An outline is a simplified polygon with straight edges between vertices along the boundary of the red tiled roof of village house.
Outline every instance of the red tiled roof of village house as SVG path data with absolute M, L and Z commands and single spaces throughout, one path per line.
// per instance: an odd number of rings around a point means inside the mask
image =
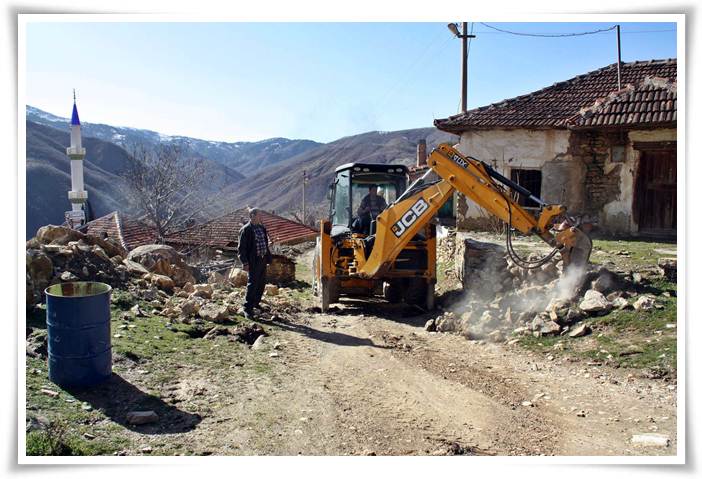
M 598 101 L 593 105 L 580 111 L 579 113 L 568 120 L 568 124 L 575 128 L 619 126 L 643 124 L 651 125 L 656 124 L 672 124 L 677 122 L 677 84 L 667 79 L 657 78 L 648 78 L 636 86 L 630 85 Z
M 579 113 L 581 109 L 591 107 L 596 102 L 617 90 L 617 67 L 616 63 L 600 69 L 581 75 L 534 92 L 475 109 L 443 119 L 434 120 L 434 125 L 440 130 L 459 134 L 463 131 L 471 130 L 505 128 L 528 128 L 532 129 L 553 128 L 569 128 L 568 120 Z M 677 80 L 677 59 L 624 62 L 621 67 L 621 85 L 639 85 L 647 78 L 655 77 L 668 79 L 674 84 Z M 653 117 L 653 110 L 650 115 L 639 115 L 639 124 L 650 124 Z M 637 108 L 652 108 L 654 104 L 644 100 L 638 104 Z
M 236 248 L 238 244 L 238 235 L 241 228 L 248 220 L 248 212 L 246 208 L 240 209 L 207 222 L 170 235 L 167 239 L 167 243 L 176 244 L 203 245 L 224 248 Z M 318 233 L 315 229 L 294 221 L 260 210 L 261 217 L 270 239 L 275 244 L 293 244 L 314 239 Z
M 89 222 L 81 229 L 84 233 L 99 237 L 103 233 L 107 233 L 108 237 L 116 239 L 125 249 L 129 251 L 139 246 L 155 243 L 157 236 L 154 229 L 140 221 L 126 216 L 116 211 Z

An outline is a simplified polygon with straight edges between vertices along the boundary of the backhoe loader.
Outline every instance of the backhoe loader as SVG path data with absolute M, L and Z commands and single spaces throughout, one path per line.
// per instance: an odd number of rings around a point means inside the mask
M 460 152 L 448 144 L 440 144 L 427 158 L 428 171 L 406 188 L 408 172 L 405 166 L 352 163 L 338 167 L 329 191 L 330 207 L 329 218 L 320 222 L 320 231 L 315 250 L 313 287 L 324 312 L 343 295 L 349 297 L 368 297 L 382 294 L 389 302 L 404 302 L 429 310 L 434 308 L 436 276 L 436 227 L 432 219 L 457 190 L 473 202 L 507 223 L 507 252 L 513 263 L 524 268 L 540 267 L 560 254 L 566 268 L 587 263 L 592 247 L 589 237 L 579 229 L 578 221 L 566 214 L 564 205 L 547 204 L 523 187 L 503 176 L 486 163 Z M 550 253 L 536 260 L 521 258 L 512 246 L 512 229 L 527 235 L 536 235 L 553 247 Z M 370 221 L 370 227 L 364 231 L 355 213 L 370 184 L 377 188 L 388 206 Z M 511 196 L 510 190 L 518 193 L 539 205 L 539 217 L 534 217 Z

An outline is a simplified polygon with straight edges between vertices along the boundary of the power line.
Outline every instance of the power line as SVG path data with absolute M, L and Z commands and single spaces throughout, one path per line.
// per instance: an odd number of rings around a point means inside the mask
M 395 94 L 401 89 L 407 85 L 408 81 L 407 79 L 414 76 L 409 73 L 414 71 L 417 66 L 423 62 L 425 57 L 438 43 L 443 38 L 441 33 L 434 37 L 427 45 L 420 55 L 415 56 L 413 62 L 407 67 L 405 67 L 399 80 L 392 85 L 381 98 L 378 104 L 379 107 L 384 105 L 391 96 Z M 449 36 L 440 47 L 439 51 L 443 49 L 443 46 L 450 40 Z
M 671 32 L 675 32 L 678 30 L 674 29 L 665 29 L 663 30 L 639 30 L 623 31 L 620 33 L 625 34 L 629 34 L 652 33 Z
M 676 29 L 662 29 L 660 30 L 636 30 L 622 31 L 621 34 L 638 34 L 655 33 L 672 32 L 676 32 Z M 510 32 L 495 31 L 485 30 L 478 30 L 474 32 L 479 35 L 492 35 L 490 34 L 498 35 L 502 35 L 513 34 Z M 610 30 L 605 31 L 600 33 L 605 33 Z
M 616 28 L 616 25 L 605 29 L 601 29 L 592 31 L 572 33 L 554 34 L 542 34 L 532 33 L 516 32 L 502 29 L 493 26 L 486 23 L 480 22 L 480 24 L 486 27 L 497 31 L 503 33 L 521 36 L 540 37 L 556 38 L 561 37 L 570 37 L 588 35 L 592 34 L 596 34 L 613 30 Z

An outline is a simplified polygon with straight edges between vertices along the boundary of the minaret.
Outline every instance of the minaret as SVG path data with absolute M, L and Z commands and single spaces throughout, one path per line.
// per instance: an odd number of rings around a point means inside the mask
M 75 90 L 74 91 L 74 101 L 71 119 L 70 134 L 70 147 L 67 148 L 67 154 L 70 159 L 71 167 L 71 189 L 68 193 L 68 198 L 71 203 L 72 210 L 66 213 L 66 219 L 69 225 L 74 228 L 85 223 L 85 214 L 84 207 L 87 200 L 87 192 L 84 188 L 83 173 L 83 163 L 86 151 L 82 146 L 80 122 L 76 105 Z

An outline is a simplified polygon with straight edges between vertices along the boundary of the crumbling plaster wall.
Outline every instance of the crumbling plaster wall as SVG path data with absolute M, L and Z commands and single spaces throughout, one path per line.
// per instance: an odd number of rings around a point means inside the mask
M 548 203 L 559 203 L 567 205 L 571 212 L 580 212 L 583 208 L 583 181 L 584 168 L 582 164 L 574 161 L 570 152 L 570 131 L 553 129 L 539 130 L 513 129 L 515 130 L 480 130 L 464 132 L 461 136 L 458 148 L 461 152 L 487 162 L 505 176 L 509 178 L 511 168 L 528 169 L 540 169 L 542 173 L 541 198 Z M 456 208 L 457 226 L 461 229 L 470 229 L 485 228 L 490 219 L 488 215 L 481 212 L 478 206 L 461 196 Z
M 583 130 L 481 130 L 463 132 L 458 148 L 461 152 L 487 162 L 505 176 L 510 177 L 510 168 L 536 168 L 542 171 L 541 198 L 548 203 L 564 204 L 570 213 L 588 215 L 597 221 L 600 229 L 604 232 L 612 234 L 636 234 L 638 226 L 632 212 L 635 185 L 640 152 L 634 149 L 634 142 L 649 142 L 676 141 L 676 129 L 659 129 L 620 131 Z M 495 219 L 461 195 L 456 203 L 456 222 L 459 230 L 492 229 Z M 625 154 L 621 162 L 612 161 L 612 147 L 615 143 L 625 145 Z

